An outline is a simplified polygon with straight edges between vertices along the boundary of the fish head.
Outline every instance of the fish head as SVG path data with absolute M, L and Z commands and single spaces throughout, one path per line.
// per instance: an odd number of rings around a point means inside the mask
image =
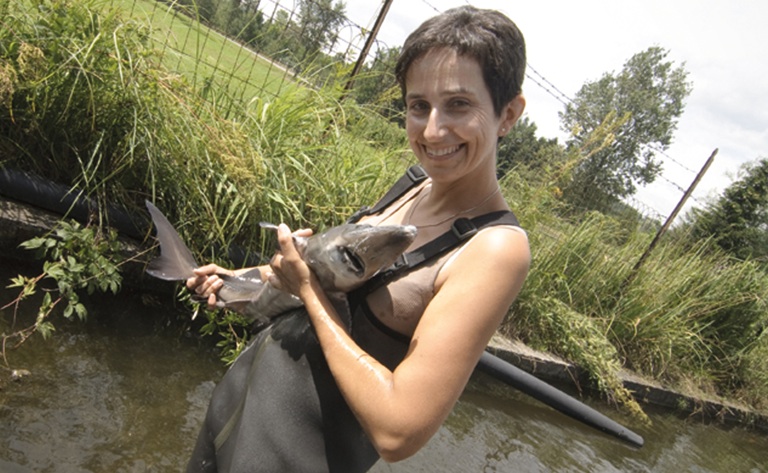
M 382 270 L 392 265 L 405 251 L 415 239 L 417 231 L 416 227 L 399 225 L 377 226 L 362 224 L 344 224 L 302 240 L 297 238 L 294 240 L 303 259 L 316 275 L 325 291 L 348 292 L 358 287 Z

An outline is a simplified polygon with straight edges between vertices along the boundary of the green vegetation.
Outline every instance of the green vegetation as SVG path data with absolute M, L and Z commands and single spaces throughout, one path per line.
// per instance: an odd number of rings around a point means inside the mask
M 79 189 L 99 202 L 120 204 L 136 215 L 144 215 L 143 200 L 154 200 L 202 260 L 232 265 L 227 248 L 247 248 L 256 256 L 273 251 L 258 229 L 257 221 L 284 221 L 293 226 L 321 227 L 338 223 L 361 205 L 373 203 L 408 165 L 407 145 L 401 129 L 352 100 L 339 103 L 340 90 L 284 86 L 277 97 L 227 88 L 230 71 L 213 71 L 204 84 L 174 72 L 169 53 L 156 45 L 157 25 L 136 14 L 129 0 L 110 9 L 95 1 L 43 0 L 15 2 L 0 0 L 0 165 L 27 170 Z M 574 214 L 562 194 L 579 165 L 609 147 L 627 119 L 609 113 L 596 128 L 566 150 L 547 140 L 537 140 L 530 123 L 520 130 L 518 145 L 543 159 L 504 163 L 503 191 L 530 235 L 534 258 L 531 276 L 502 330 L 539 348 L 561 354 L 587 369 L 607 396 L 633 409 L 638 407 L 618 383 L 617 373 L 623 366 L 661 381 L 742 402 L 756 409 L 768 411 L 768 351 L 765 267 L 749 259 L 737 259 L 703 236 L 692 241 L 683 229 L 673 238 L 665 238 L 638 271 L 635 265 L 653 237 L 638 220 L 595 212 Z M 231 358 L 245 339 L 234 318 L 209 313 L 206 333 L 225 333 L 227 356 Z M 197 52 L 201 29 L 182 45 Z
M 83 321 L 87 316 L 87 308 L 80 300 L 78 293 L 84 290 L 88 295 L 98 291 L 104 293 L 108 291 L 115 294 L 119 291 L 122 281 L 117 264 L 119 249 L 116 233 L 112 230 L 103 233 L 98 226 L 82 227 L 75 222 L 70 223 L 62 221 L 54 230 L 53 235 L 31 239 L 22 245 L 25 249 L 37 251 L 39 258 L 46 258 L 42 273 L 35 277 L 18 276 L 11 281 L 9 288 L 19 288 L 19 296 L 1 309 L 13 306 L 15 310 L 20 303 L 42 289 L 43 295 L 35 322 L 30 326 L 19 329 L 12 328 L 13 332 L 0 335 L 3 361 L 8 365 L 5 348 L 14 344 L 18 346 L 35 333 L 39 333 L 46 339 L 56 329 L 51 319 L 54 310 L 59 304 L 63 304 L 62 316 L 69 319 L 75 315 Z M 47 279 L 55 282 L 55 289 L 41 287 Z
M 198 22 L 198 12 L 191 6 L 183 8 L 174 3 L 163 3 L 151 0 L 103 0 L 105 4 L 111 4 L 126 16 L 135 19 L 149 28 L 149 34 L 163 65 L 167 70 L 183 76 L 192 87 L 198 87 L 212 99 L 234 99 L 242 102 L 266 93 L 272 96 L 278 95 L 284 87 L 290 87 L 292 73 L 260 56 L 244 44 L 228 38 L 217 31 Z
M 371 202 L 402 171 L 402 139 L 388 142 L 389 147 L 373 146 L 375 142 L 360 139 L 377 119 L 354 107 L 342 107 L 331 98 L 337 93 L 287 87 L 279 99 L 269 100 L 257 97 L 244 104 L 235 99 L 206 101 L 181 76 L 169 73 L 151 44 L 148 27 L 125 16 L 122 10 L 108 9 L 96 16 L 93 2 L 45 1 L 35 10 L 24 4 L 2 5 L 7 13 L 0 35 L 0 57 L 5 95 L 0 104 L 0 145 L 2 165 L 25 170 L 80 189 L 97 201 L 117 203 L 136 215 L 145 215 L 144 199 L 156 201 L 196 250 L 201 261 L 213 260 L 229 265 L 227 248 L 237 247 L 252 250 L 251 258 L 272 250 L 262 238 L 258 221 L 285 221 L 295 227 L 311 225 L 316 228 L 339 223 L 361 205 Z M 235 119 L 224 119 L 220 110 L 224 106 Z M 36 60 L 33 75 L 27 64 Z
M 573 180 L 565 191 L 574 201 L 583 200 L 583 206 L 588 207 L 590 200 L 586 196 L 598 192 L 609 197 L 624 197 L 636 193 L 636 184 L 646 184 L 654 181 L 661 171 L 661 164 L 654 159 L 656 152 L 663 152 L 670 145 L 678 120 L 684 109 L 685 100 L 692 90 L 683 65 L 673 68 L 673 62 L 665 60 L 668 52 L 661 47 L 655 46 L 630 57 L 619 74 L 606 73 L 599 80 L 586 83 L 577 93 L 573 102 L 568 104 L 560 115 L 563 128 L 572 131 L 572 136 L 568 141 L 569 146 L 578 145 L 602 122 L 608 113 L 618 110 L 628 118 L 617 131 L 612 145 L 582 162 L 574 172 Z
M 703 209 L 696 209 L 687 226 L 693 239 L 712 237 L 718 247 L 740 259 L 761 261 L 764 266 L 768 261 L 768 242 L 765 233 L 768 228 L 768 169 L 768 158 L 762 158 L 741 168 L 740 178 L 729 186 L 719 198 Z

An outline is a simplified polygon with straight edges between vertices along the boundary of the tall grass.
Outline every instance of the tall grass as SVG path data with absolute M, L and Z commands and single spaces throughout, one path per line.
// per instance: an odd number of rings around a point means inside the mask
M 692 248 L 670 245 L 662 246 L 644 266 L 635 283 L 628 288 L 613 309 L 614 319 L 611 328 L 632 368 L 656 377 L 685 378 L 693 373 L 714 380 L 721 390 L 732 390 L 737 384 L 736 379 L 750 353 L 757 348 L 763 328 L 768 324 L 768 307 L 765 294 L 768 283 L 765 273 L 753 262 L 738 261 L 720 252 L 708 242 L 702 242 Z
M 151 45 L 148 26 L 125 16 L 122 9 L 104 8 L 100 2 L 50 0 L 35 9 L 24 3 L 7 6 L 13 14 L 6 18 L 0 43 L 5 66 L 16 74 L 12 91 L 0 118 L 0 142 L 5 164 L 26 169 L 66 184 L 79 186 L 100 200 L 119 203 L 137 213 L 143 213 L 143 199 L 157 200 L 204 259 L 226 258 L 221 249 L 233 245 L 248 248 L 262 248 L 259 220 L 284 221 L 293 225 L 320 227 L 337 222 L 361 205 L 372 202 L 401 170 L 400 151 L 371 146 L 344 131 L 362 122 L 354 104 L 338 104 L 333 98 L 337 91 L 320 91 L 292 86 L 275 99 L 255 98 L 243 103 L 230 96 L 226 107 L 229 118 L 223 117 L 221 101 L 206 100 L 184 77 L 169 71 Z M 26 75 L 27 49 L 40 64 L 34 77 Z
M 632 404 L 618 382 L 619 369 L 626 367 L 653 378 L 688 387 L 695 386 L 703 392 L 732 398 L 736 395 L 752 405 L 762 405 L 766 386 L 754 366 L 768 366 L 757 354 L 765 350 L 766 338 L 762 333 L 768 324 L 768 314 L 765 297 L 768 279 L 756 264 L 732 260 L 705 242 L 691 248 L 672 242 L 659 246 L 636 276 L 629 278 L 634 266 L 652 236 L 634 232 L 628 240 L 620 223 L 600 214 L 591 214 L 577 225 L 562 222 L 558 228 L 548 230 L 549 235 L 535 238 L 532 272 L 506 328 L 508 332 L 542 348 L 559 353 L 587 369 L 598 384 L 621 403 Z M 743 389 L 746 383 L 753 387 L 751 396 Z

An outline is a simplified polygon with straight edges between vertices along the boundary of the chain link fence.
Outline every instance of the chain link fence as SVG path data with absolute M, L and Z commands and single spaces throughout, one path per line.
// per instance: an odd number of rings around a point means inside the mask
M 402 109 L 391 71 L 398 49 L 377 41 L 378 21 L 386 22 L 386 12 L 390 1 L 383 1 L 377 9 L 379 17 L 373 27 L 359 25 L 344 15 L 344 5 L 327 0 L 111 0 L 113 4 L 125 9 L 130 15 L 151 25 L 151 36 L 167 68 L 183 76 L 208 99 L 246 102 L 255 97 L 275 97 L 286 89 L 298 85 L 316 87 L 338 87 L 340 96 L 350 94 L 390 119 L 399 120 Z M 608 211 L 628 221 L 635 219 L 646 229 L 659 228 L 668 217 L 633 196 L 622 199 L 609 198 L 582 185 L 579 196 L 572 196 L 582 210 Z M 526 79 L 566 104 L 570 99 L 530 66 Z M 682 196 L 689 184 L 673 183 L 662 174 L 658 177 Z M 657 156 L 663 164 L 680 165 L 678 161 L 660 151 Z M 437 13 L 439 8 L 428 4 Z

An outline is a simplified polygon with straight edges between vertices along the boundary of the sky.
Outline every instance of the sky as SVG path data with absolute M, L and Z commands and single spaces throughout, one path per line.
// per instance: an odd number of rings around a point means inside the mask
M 640 189 L 636 197 L 641 211 L 667 218 L 714 150 L 719 150 L 712 165 L 699 184 L 685 208 L 704 205 L 709 197 L 716 196 L 735 179 L 741 164 L 768 156 L 768 54 L 764 51 L 768 42 L 768 2 L 761 0 L 709 0 L 705 2 L 690 0 L 583 0 L 579 1 L 545 0 L 520 2 L 512 0 L 474 0 L 472 5 L 502 11 L 516 23 L 525 36 L 529 69 L 522 89 L 527 101 L 526 114 L 536 125 L 540 136 L 564 141 L 567 135 L 561 131 L 558 113 L 564 109 L 563 101 L 573 97 L 585 82 L 597 80 L 605 73 L 619 71 L 631 56 L 652 46 L 659 46 L 670 52 L 667 58 L 677 65 L 684 64 L 693 87 L 672 144 L 661 158 L 664 164 L 662 175 L 655 183 Z M 429 17 L 454 6 L 467 5 L 467 0 L 394 0 L 377 39 L 390 47 L 401 45 L 407 34 Z M 347 16 L 361 26 L 371 28 L 383 2 L 370 0 L 345 0 Z

